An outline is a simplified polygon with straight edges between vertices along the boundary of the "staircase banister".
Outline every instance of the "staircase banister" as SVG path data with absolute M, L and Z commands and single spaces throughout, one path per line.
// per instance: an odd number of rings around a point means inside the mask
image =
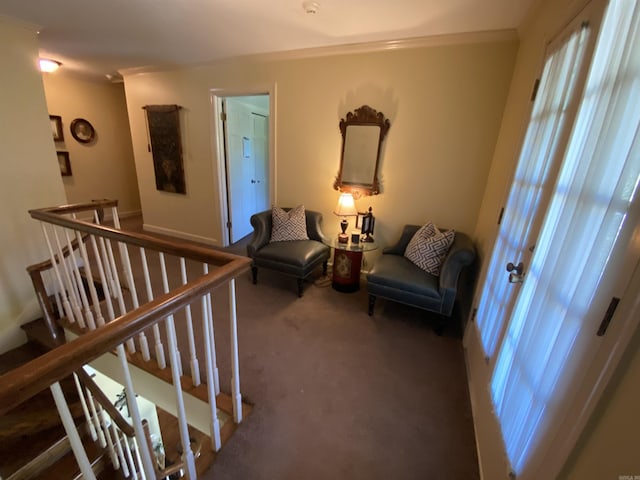
M 80 381 L 92 394 L 98 401 L 116 424 L 121 431 L 125 433 L 129 437 L 135 437 L 135 432 L 132 425 L 124 418 L 120 412 L 97 384 L 93 380 L 89 374 L 82 368 L 81 368 L 75 372 L 77 374 Z
M 171 291 L 108 323 L 99 329 L 90 331 L 70 342 L 63 344 L 26 364 L 0 376 L 0 415 L 27 400 L 51 384 L 64 378 L 96 358 L 111 350 L 152 325 L 247 270 L 250 263 L 250 258 L 231 255 L 231 261 L 194 280 Z
M 43 208 L 35 210 L 44 210 L 52 213 L 63 214 L 75 213 L 79 212 L 95 210 L 98 209 L 99 211 L 105 208 L 118 207 L 118 200 L 108 199 L 98 199 L 87 202 L 63 205 L 52 207 Z M 99 217 L 102 221 L 102 216 Z
M 29 210 L 31 217 L 45 222 L 103 237 L 116 241 L 140 247 L 207 263 L 211 265 L 220 266 L 237 258 L 235 255 L 205 247 L 201 247 L 180 242 L 160 239 L 145 234 L 120 230 L 103 225 L 99 225 L 80 220 L 64 217 L 59 215 L 61 207 L 48 208 Z

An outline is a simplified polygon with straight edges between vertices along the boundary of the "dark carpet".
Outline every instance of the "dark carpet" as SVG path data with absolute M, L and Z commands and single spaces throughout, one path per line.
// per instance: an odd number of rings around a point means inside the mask
M 440 338 L 433 330 L 436 319 L 422 311 L 379 299 L 374 317 L 367 316 L 366 284 L 359 292 L 347 294 L 334 291 L 319 270 L 312 282 L 306 283 L 304 297 L 297 298 L 295 279 L 261 269 L 257 285 L 252 285 L 249 272 L 237 279 L 240 379 L 242 396 L 255 407 L 219 454 L 215 464 L 202 478 L 219 480 L 230 479 L 479 479 L 472 418 L 458 320 L 453 320 Z M 227 304 L 226 287 L 214 293 L 214 313 L 222 391 L 230 392 Z M 237 253 L 244 253 L 244 242 L 229 249 Z

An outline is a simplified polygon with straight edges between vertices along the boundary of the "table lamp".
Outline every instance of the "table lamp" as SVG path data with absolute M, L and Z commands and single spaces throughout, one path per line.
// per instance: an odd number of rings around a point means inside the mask
M 339 243 L 348 243 L 348 235 L 345 233 L 348 226 L 347 216 L 357 216 L 358 214 L 352 194 L 348 193 L 342 193 L 340 196 L 334 212 L 337 216 L 342 216 L 343 218 L 340 224 L 342 232 L 338 236 Z

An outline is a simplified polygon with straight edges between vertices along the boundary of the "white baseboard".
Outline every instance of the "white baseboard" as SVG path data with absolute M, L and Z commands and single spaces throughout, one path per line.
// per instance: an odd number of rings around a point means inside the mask
M 142 215 L 142 210 L 132 210 L 134 211 L 122 212 L 118 212 L 119 219 L 129 218 Z M 78 215 L 78 219 L 84 221 L 91 222 L 94 220 L 93 213 L 82 212 L 84 213 Z M 111 209 L 105 209 L 104 218 L 105 221 L 111 221 L 113 218 L 111 211 Z
M 221 247 L 219 240 L 213 238 L 196 235 L 176 230 L 170 229 L 165 227 L 161 227 L 144 223 L 143 226 L 143 230 L 150 232 L 188 240 L 212 246 Z
M 132 210 L 134 211 L 122 212 L 118 212 L 118 215 L 120 219 L 143 215 L 141 210 Z M 107 217 L 110 218 L 110 215 Z

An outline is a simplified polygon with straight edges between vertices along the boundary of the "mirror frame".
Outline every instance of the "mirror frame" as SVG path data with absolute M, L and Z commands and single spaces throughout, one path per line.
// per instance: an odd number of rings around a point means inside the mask
M 380 193 L 379 189 L 378 170 L 381 147 L 383 141 L 390 127 L 390 123 L 389 119 L 385 119 L 384 114 L 375 110 L 367 105 L 363 105 L 352 112 L 348 112 L 345 119 L 340 120 L 339 126 L 342 136 L 342 145 L 339 172 L 334 183 L 334 189 L 347 193 L 352 193 L 355 198 L 360 198 L 361 196 L 376 195 Z M 364 126 L 379 127 L 380 131 L 378 140 L 377 151 L 375 159 L 370 160 L 375 163 L 374 170 L 374 175 L 371 183 L 364 183 L 346 182 L 342 179 L 344 163 L 344 155 L 347 136 L 347 126 Z

